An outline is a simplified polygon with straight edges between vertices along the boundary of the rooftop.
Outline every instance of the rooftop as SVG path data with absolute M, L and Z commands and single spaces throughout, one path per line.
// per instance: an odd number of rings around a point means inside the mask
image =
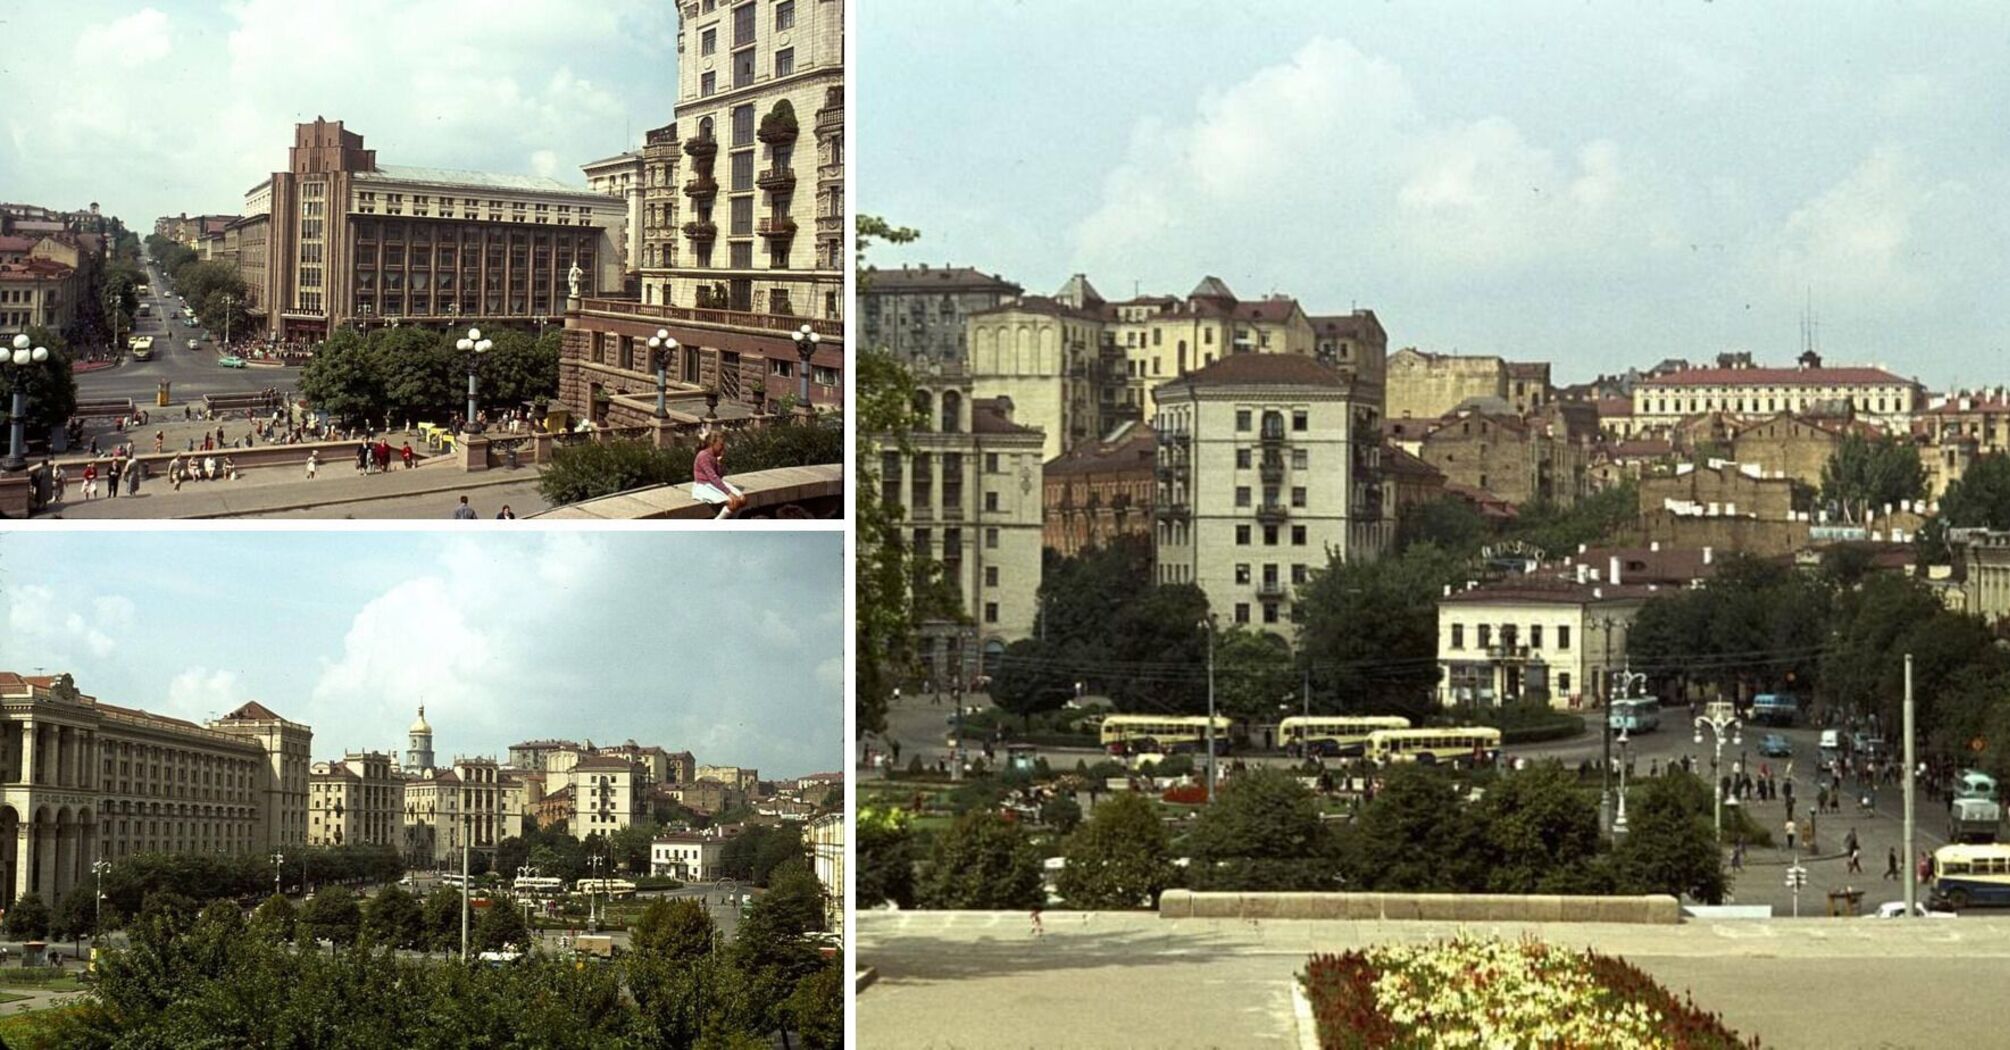
M 1439 599 L 1440 604 L 1489 604 L 1502 602 L 1582 605 L 1598 601 L 1629 600 L 1644 599 L 1658 591 L 1650 585 L 1595 583 L 1579 584 L 1572 580 L 1529 576 L 1521 576 L 1456 591 Z
M 548 177 L 492 173 L 425 167 L 397 165 L 380 165 L 373 171 L 354 172 L 356 182 L 404 182 L 459 187 L 579 196 L 611 200 L 609 195 Z
M 1912 385 L 1911 381 L 1880 368 L 1867 366 L 1841 366 L 1837 367 L 1803 367 L 1693 368 L 1650 376 L 1642 380 L 1640 385 L 1647 387 L 1698 386 L 1819 386 L 1861 384 L 1893 384 Z
M 1240 353 L 1227 356 L 1164 385 L 1171 386 L 1182 383 L 1192 386 L 1315 386 L 1339 388 L 1349 385 L 1340 373 L 1310 357 L 1296 354 L 1262 353 Z
M 931 267 L 925 264 L 917 267 L 903 266 L 897 269 L 866 268 L 860 279 L 861 286 L 871 293 L 908 292 L 996 291 L 1017 295 L 1024 291 L 1020 285 L 970 267 Z
M 1156 453 L 1156 433 L 1140 423 L 1121 428 L 1115 440 L 1081 445 L 1045 464 L 1043 473 L 1048 477 L 1133 468 L 1149 473 L 1154 469 Z

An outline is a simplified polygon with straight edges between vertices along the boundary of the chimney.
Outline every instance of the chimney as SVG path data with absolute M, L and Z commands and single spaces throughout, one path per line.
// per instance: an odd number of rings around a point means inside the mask
M 1619 585 L 1622 581 L 1619 556 L 1615 555 L 1609 559 L 1609 579 L 1612 584 Z
M 1702 561 L 1704 565 L 1709 565 L 1713 563 L 1713 548 L 1705 545 L 1702 549 Z
M 1578 563 L 1576 566 L 1576 581 L 1579 585 L 1587 582 L 1587 576 L 1589 568 L 1586 564 Z

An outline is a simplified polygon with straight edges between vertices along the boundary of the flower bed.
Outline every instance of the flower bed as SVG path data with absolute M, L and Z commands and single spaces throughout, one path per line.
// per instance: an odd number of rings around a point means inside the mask
M 1742 1038 L 1686 996 L 1679 999 L 1641 971 L 1618 957 L 1560 949 L 1532 939 L 1518 942 L 1460 937 L 1451 941 L 1417 945 L 1389 945 L 1312 958 L 1300 979 L 1310 999 L 1322 1049 L 1337 1050 L 1463 1046 L 1532 1048 L 1627 1047 L 1697 1050 L 1759 1046 Z

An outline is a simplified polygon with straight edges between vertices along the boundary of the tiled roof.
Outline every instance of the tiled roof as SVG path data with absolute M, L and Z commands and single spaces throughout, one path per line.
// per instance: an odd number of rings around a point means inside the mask
M 1658 387 L 1711 385 L 1764 386 L 1819 386 L 1861 384 L 1909 384 L 1913 382 L 1880 368 L 1855 366 L 1814 368 L 1695 368 L 1644 378 L 1641 386 Z
M 1381 463 L 1386 471 L 1392 474 L 1420 477 L 1444 477 L 1443 472 L 1422 459 L 1385 440 L 1382 449 Z
M 1546 362 L 1508 362 L 1505 367 L 1509 378 L 1536 379 L 1546 379 L 1550 372 L 1550 365 Z
M 581 196 L 613 201 L 612 196 L 548 177 L 493 173 L 426 167 L 395 165 L 378 165 L 375 171 L 358 171 L 352 176 L 356 182 L 409 182 L 472 188 Z
M 1293 313 L 1302 310 L 1297 301 L 1289 298 L 1275 298 L 1254 302 L 1238 303 L 1232 313 L 1236 318 L 1257 323 L 1280 323 L 1289 319 Z
M 590 756 L 581 758 L 575 765 L 574 769 L 598 769 L 628 771 L 632 771 L 634 765 L 630 760 L 614 757 Z
M 1307 356 L 1292 353 L 1251 353 L 1229 354 L 1202 368 L 1170 381 L 1166 385 L 1185 384 L 1193 386 L 1308 386 L 1343 387 L 1348 384 L 1339 372 Z
M 1465 590 L 1458 590 L 1439 599 L 1440 604 L 1492 604 L 1502 602 L 1536 602 L 1566 604 L 1581 604 L 1597 600 L 1644 598 L 1657 592 L 1646 585 L 1596 583 L 1578 584 L 1571 580 L 1524 576 Z
M 223 721 L 234 721 L 238 720 L 253 721 L 283 721 L 282 717 L 273 712 L 257 701 L 249 701 L 223 717 Z
M 1039 430 L 1012 422 L 1005 411 L 1001 398 L 972 399 L 972 432 L 979 434 L 1039 434 Z
M 1626 397 L 1610 397 L 1597 399 L 1595 405 L 1600 418 L 1606 418 L 1630 416 L 1634 414 L 1634 408 L 1632 400 Z
M 1099 442 L 1081 445 L 1044 465 L 1044 474 L 1048 477 L 1134 468 L 1149 473 L 1154 469 L 1156 452 L 1156 434 L 1150 427 L 1139 425 L 1130 428 L 1122 439 L 1114 443 Z
M 1386 339 L 1386 334 L 1372 310 L 1360 309 L 1348 314 L 1310 316 L 1309 321 L 1317 332 L 1327 335 L 1342 336 L 1363 340 L 1372 338 Z
M 971 267 L 915 267 L 903 266 L 898 269 L 882 269 L 867 267 L 859 281 L 870 293 L 932 291 L 948 292 L 959 291 L 996 291 L 1017 295 L 1023 291 L 1021 286 L 996 275 L 990 275 Z
M 34 238 L 15 236 L 0 236 L 0 252 L 26 252 L 32 249 L 37 242 Z
M 1206 298 L 1223 299 L 1234 301 L 1237 297 L 1220 278 L 1210 275 L 1201 280 L 1189 294 L 1187 298 Z

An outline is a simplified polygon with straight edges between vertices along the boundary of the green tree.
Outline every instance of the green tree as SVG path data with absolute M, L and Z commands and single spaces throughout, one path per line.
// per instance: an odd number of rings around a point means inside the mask
M 1018 825 L 988 811 L 971 811 L 959 816 L 949 829 L 936 836 L 918 887 L 922 907 L 945 910 L 985 910 L 1029 908 L 1044 902 L 1039 854 Z
M 0 923 L 0 931 L 13 940 L 41 940 L 48 936 L 52 918 L 50 910 L 39 894 L 31 892 L 17 899 L 6 912 L 4 923 Z
M 1596 545 L 1611 540 L 1621 529 L 1634 525 L 1639 515 L 1637 484 L 1630 479 L 1568 505 L 1540 499 L 1521 507 L 1512 526 L 1506 531 L 1504 538 L 1519 540 L 1539 548 L 1551 555 L 1574 550 L 1581 545 Z
M 1065 793 L 1057 793 L 1041 805 L 1039 812 L 1040 823 L 1050 828 L 1057 834 L 1067 836 L 1081 823 L 1083 814 L 1080 805 L 1073 796 Z
M 1297 693 L 1301 681 L 1288 644 L 1281 636 L 1235 625 L 1217 639 L 1215 659 L 1219 709 L 1227 716 L 1250 723 L 1278 718 L 1279 707 Z
M 1007 645 L 1004 652 L 988 665 L 992 679 L 989 689 L 990 698 L 999 709 L 1022 719 L 1022 723 L 1030 732 L 1030 720 L 1033 715 L 1061 709 L 1075 693 L 1070 668 L 1059 663 L 1059 647 L 1034 639 L 1020 639 Z
M 1276 769 L 1256 769 L 1237 775 L 1221 787 L 1216 802 L 1202 810 L 1184 844 L 1191 859 L 1187 882 L 1194 890 L 1309 891 L 1336 888 L 1339 872 L 1333 839 L 1321 822 L 1312 793 L 1290 774 Z
M 1067 837 L 1063 849 L 1066 863 L 1058 879 L 1057 891 L 1071 907 L 1088 910 L 1155 908 L 1159 894 L 1174 882 L 1170 838 L 1153 802 L 1139 793 L 1119 792 L 1095 807 L 1088 821 Z
M 531 947 L 533 938 L 521 911 L 508 900 L 491 900 L 488 906 L 482 910 L 470 933 L 472 952 L 498 952 L 510 949 L 527 950 Z
M 652 821 L 647 819 L 637 821 L 607 836 L 607 851 L 617 869 L 634 874 L 648 874 L 650 867 L 650 855 L 653 842 L 662 829 Z
M 787 1022 L 801 1037 L 808 1050 L 836 1050 L 844 1045 L 844 997 L 845 981 L 842 966 L 826 964 L 801 980 L 785 1005 L 784 1012 Z
M 527 404 L 534 405 L 557 398 L 562 330 L 553 329 L 540 338 L 516 331 L 506 331 L 494 337 L 494 347 L 481 358 L 479 388 L 482 399 L 491 405 L 506 408 Z
M 1824 501 L 1839 511 L 1844 521 L 1857 522 L 1868 520 L 1869 513 L 1887 504 L 1896 507 L 1901 501 L 1921 498 L 1925 489 L 1924 467 L 1917 449 L 1907 440 L 1895 435 L 1881 435 L 1873 440 L 1854 430 L 1843 438 L 1822 471 L 1821 495 Z
M 1671 773 L 1649 780 L 1645 789 L 1630 793 L 1629 832 L 1613 852 L 1613 864 L 1620 892 L 1672 894 L 1711 904 L 1720 903 L 1727 888 L 1719 849 L 1708 813 L 1711 789 L 1690 774 Z
M 1342 836 L 1345 882 L 1351 890 L 1405 892 L 1473 892 L 1484 883 L 1483 861 L 1478 851 L 1473 816 L 1450 777 L 1440 770 L 1407 766 L 1388 769 L 1381 788 L 1363 808 L 1358 820 Z
M 460 949 L 464 906 L 461 892 L 451 887 L 441 886 L 434 889 L 423 902 L 424 923 L 428 950 L 437 951 L 456 952 Z
M 1107 684 L 1107 692 L 1120 710 L 1205 714 L 1208 631 L 1200 625 L 1209 620 L 1207 595 L 1192 583 L 1155 586 L 1116 610 L 1113 626 L 1114 644 L 1110 669 L 1118 677 Z
M 1314 685 L 1314 713 L 1400 714 L 1419 722 L 1438 713 L 1431 693 L 1437 682 L 1437 604 L 1445 586 L 1462 584 L 1472 572 L 1469 559 L 1422 542 L 1393 557 L 1352 564 L 1335 557 L 1297 592 L 1304 619 L 1299 632 L 1299 652 L 1308 665 Z
M 77 889 L 62 897 L 51 921 L 49 935 L 55 939 L 78 939 L 96 934 L 97 903 L 93 894 L 85 889 Z
M 723 876 L 758 885 L 766 885 L 776 867 L 786 861 L 804 856 L 805 851 L 799 827 L 754 825 L 727 840 L 720 850 L 719 870 Z
M 290 899 L 281 894 L 273 894 L 265 899 L 254 911 L 251 918 L 251 929 L 277 943 L 291 942 L 297 933 L 298 910 Z
M 312 940 L 327 940 L 340 948 L 355 943 L 362 927 L 362 910 L 354 894 L 345 889 L 327 888 L 316 893 L 307 900 L 300 913 L 297 935 Z
M 66 423 L 76 408 L 77 388 L 72 369 L 68 340 L 53 330 L 41 327 L 29 327 L 22 334 L 27 335 L 31 346 L 48 349 L 48 356 L 44 362 L 26 367 L 0 369 L 0 409 L 11 409 L 13 394 L 18 387 L 27 397 L 26 433 L 30 442 L 45 437 Z M 12 332 L 6 336 L 8 352 L 12 352 Z
M 347 329 L 336 332 L 318 346 L 314 355 L 300 373 L 300 391 L 310 404 L 346 426 L 353 426 L 374 418 L 381 423 L 385 395 L 382 380 L 377 371 L 370 346 L 356 333 Z
M 390 885 L 379 891 L 365 906 L 362 929 L 367 943 L 395 948 L 422 949 L 427 946 L 424 908 L 419 900 L 400 886 Z
M 1597 807 L 1592 798 L 1579 788 L 1573 773 L 1567 773 L 1556 761 L 1545 762 L 1497 781 L 1486 792 L 1475 813 L 1479 839 L 1484 847 L 1485 892 L 1510 894 L 1595 893 L 1602 891 L 1595 878 L 1603 870 L 1596 862 L 1601 849 Z
M 711 952 L 716 934 L 716 927 L 703 905 L 693 898 L 658 898 L 647 907 L 638 918 L 631 937 L 631 951 L 682 964 L 703 957 Z
M 1448 495 L 1410 505 L 1398 513 L 1395 549 L 1399 552 L 1417 544 L 1428 544 L 1441 550 L 1470 555 L 1475 554 L 1493 533 L 1489 523 L 1468 501 L 1457 496 Z
M 857 839 L 855 896 L 858 908 L 872 910 L 890 901 L 902 909 L 912 909 L 916 902 L 916 877 L 917 849 L 906 812 L 896 809 L 865 807 L 859 811 L 854 830 Z

